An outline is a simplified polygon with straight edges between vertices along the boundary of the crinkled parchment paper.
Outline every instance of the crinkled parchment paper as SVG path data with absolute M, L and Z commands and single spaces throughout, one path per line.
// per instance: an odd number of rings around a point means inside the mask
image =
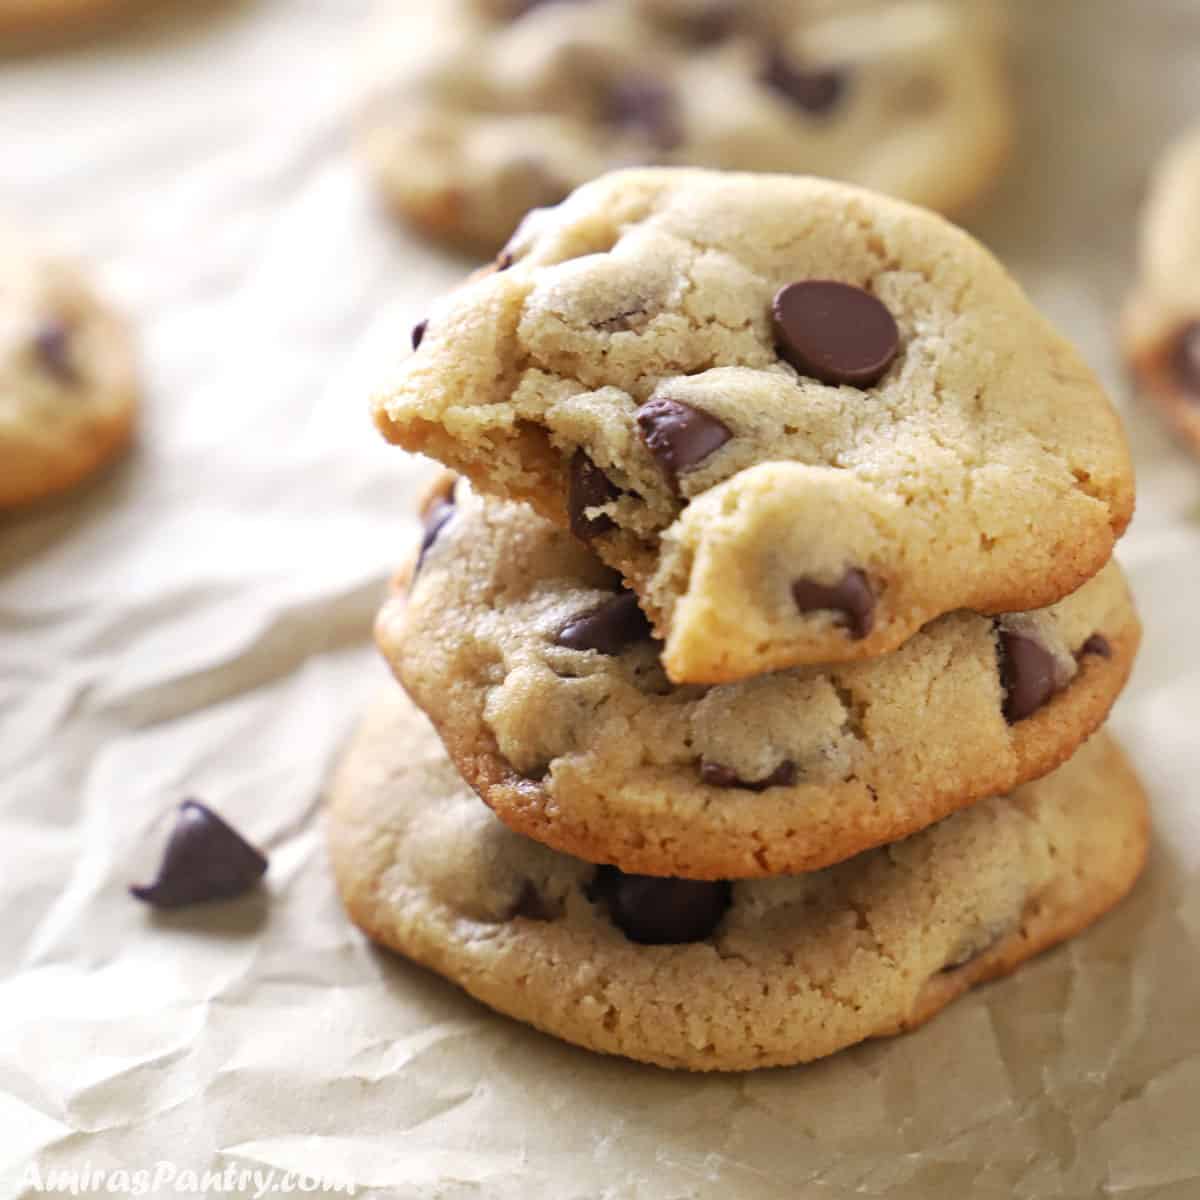
M 148 396 L 141 449 L 132 462 L 74 498 L 0 526 L 0 1191 L 35 1196 L 31 1170 L 265 1169 L 322 1172 L 371 1196 L 577 1200 L 890 1196 L 905 1200 L 1113 1195 L 1178 1200 L 1200 1196 L 1200 473 L 1128 399 L 1110 333 L 1132 266 L 1133 220 L 1148 163 L 1200 107 L 1195 81 L 1200 11 L 1192 0 L 1026 0 L 1016 6 L 1025 134 L 1011 177 L 973 222 L 1103 372 L 1126 408 L 1141 470 L 1141 514 L 1123 548 L 1149 631 L 1136 678 L 1113 722 L 1151 786 L 1158 830 L 1150 871 L 1127 904 L 1083 938 L 955 1005 L 917 1035 L 859 1048 L 809 1068 L 700 1079 L 594 1057 L 490 1014 L 435 977 L 369 948 L 339 913 L 317 817 L 321 781 L 360 707 L 385 681 L 367 636 L 383 582 L 413 533 L 407 502 L 429 469 L 377 444 L 362 412 L 366 383 L 462 265 L 394 230 L 378 215 L 347 148 L 357 91 L 353 57 L 367 12 L 351 0 L 192 3 L 152 27 L 85 50 L 0 63 L 0 206 L 92 261 L 103 283 L 140 322 Z M 126 883 L 149 875 L 163 812 L 187 794 L 207 799 L 273 855 L 264 895 L 215 909 L 157 917 L 126 897 Z

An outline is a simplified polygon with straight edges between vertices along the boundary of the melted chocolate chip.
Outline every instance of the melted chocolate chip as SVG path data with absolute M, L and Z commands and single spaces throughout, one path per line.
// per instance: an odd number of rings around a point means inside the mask
M 767 56 L 761 76 L 763 83 L 811 116 L 827 116 L 838 104 L 849 86 L 849 74 L 845 69 L 834 67 L 808 68 L 799 66 L 777 49 L 772 49 Z
M 422 538 L 417 561 L 413 574 L 414 578 L 420 572 L 428 552 L 436 541 L 441 531 L 454 515 L 455 511 L 454 493 L 452 489 L 447 495 L 440 495 L 434 499 L 425 512 Z
M 67 324 L 59 319 L 47 323 L 38 330 L 33 341 L 35 351 L 39 360 L 46 370 L 60 382 L 66 384 L 75 384 L 79 382 L 79 374 L 72 357 L 71 331 Z
M 651 627 L 632 592 L 623 592 L 596 608 L 572 619 L 557 635 L 557 645 L 576 650 L 592 650 L 612 657 L 633 644 L 651 637 Z
M 1200 320 L 1186 326 L 1176 335 L 1170 352 L 1169 361 L 1170 370 L 1178 386 L 1194 400 L 1200 404 Z
M 1086 656 L 1093 655 L 1106 659 L 1112 659 L 1112 646 L 1103 634 L 1097 633 L 1090 636 L 1083 644 L 1078 652 L 1077 657 L 1081 658 Z
M 771 306 L 780 355 L 800 372 L 828 384 L 870 388 L 882 378 L 898 354 L 901 336 L 895 320 L 884 304 L 862 288 L 831 280 L 811 280 L 792 283 L 779 290 Z
M 720 764 L 701 760 L 700 773 L 702 781 L 710 786 L 721 788 L 737 788 L 757 792 L 762 792 L 773 787 L 789 787 L 795 784 L 797 777 L 796 765 L 791 761 L 786 759 L 767 777 L 758 781 L 744 781 L 729 767 Z
M 998 637 L 1000 676 L 1005 695 L 1002 712 L 1008 724 L 1014 724 L 1030 716 L 1043 706 L 1056 692 L 1056 664 L 1053 655 L 1039 642 L 1028 635 L 1000 629 Z
M 803 613 L 827 610 L 837 612 L 853 638 L 857 640 L 866 637 L 873 629 L 876 598 L 866 574 L 859 568 L 849 568 L 840 581 L 833 585 L 824 585 L 806 578 L 796 579 L 792 585 L 792 595 L 799 611 Z
M 637 410 L 636 419 L 642 441 L 656 460 L 678 495 L 679 474 L 696 466 L 731 439 L 732 431 L 718 418 L 682 402 L 666 398 L 649 400 Z
M 569 471 L 568 509 L 571 532 L 577 537 L 585 541 L 615 529 L 615 522 L 604 512 L 589 518 L 586 509 L 600 507 L 616 499 L 621 494 L 604 473 L 592 461 L 581 448 L 572 457 Z
M 412 347 L 414 351 L 418 350 L 423 340 L 428 324 L 428 320 L 422 320 L 413 327 L 411 335 Z
M 604 117 L 611 126 L 643 138 L 660 151 L 671 151 L 684 140 L 675 95 L 660 81 L 647 77 L 627 77 L 615 81 L 608 90 L 605 100 Z
M 728 881 L 710 882 L 627 874 L 610 865 L 599 868 L 588 893 L 590 900 L 604 902 L 614 924 L 632 941 L 643 944 L 681 944 L 705 940 L 716 930 L 732 901 L 732 889 Z
M 168 841 L 156 879 L 151 884 L 130 886 L 132 896 L 156 907 L 171 908 L 237 897 L 252 888 L 267 870 L 268 859 L 215 813 L 196 800 L 186 800 L 179 807 L 176 823 Z

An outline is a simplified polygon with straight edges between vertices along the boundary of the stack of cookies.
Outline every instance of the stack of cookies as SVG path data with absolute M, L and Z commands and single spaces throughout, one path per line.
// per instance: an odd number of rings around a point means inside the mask
M 494 1007 L 580 1045 L 676 1068 L 734 1069 L 799 1062 L 920 1023 L 973 984 L 1003 973 L 1101 915 L 1131 887 L 1146 854 L 1147 814 L 1138 781 L 1100 728 L 1131 670 L 1140 626 L 1112 549 L 1133 513 L 1133 480 L 1121 427 L 1096 379 L 983 247 L 937 216 L 857 188 L 804 178 L 653 168 L 607 175 L 526 221 L 495 265 L 434 306 L 375 415 L 387 438 L 451 467 L 424 504 L 424 537 L 378 619 L 378 642 L 404 689 L 369 715 L 332 786 L 331 836 L 338 881 L 350 915 L 374 938 L 439 971 Z

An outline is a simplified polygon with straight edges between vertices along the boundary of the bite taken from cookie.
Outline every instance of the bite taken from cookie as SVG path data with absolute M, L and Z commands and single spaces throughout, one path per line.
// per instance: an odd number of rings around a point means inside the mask
M 1147 843 L 1146 802 L 1138 781 L 1114 744 L 1101 733 L 1062 769 L 1001 799 L 986 800 L 913 837 L 813 874 L 740 882 L 650 878 L 627 874 L 554 851 L 506 828 L 459 778 L 431 726 L 397 690 L 370 710 L 330 783 L 328 827 L 338 889 L 350 916 L 372 939 L 442 974 L 490 1007 L 582 1047 L 673 1068 L 732 1071 L 809 1061 L 863 1040 L 914 1028 L 978 983 L 1006 974 L 1035 954 L 1086 927 L 1121 899 L 1142 869 Z
M 373 404 L 377 423 L 388 440 L 442 460 L 494 495 L 526 502 L 583 539 L 632 586 L 665 646 L 664 667 L 675 682 L 719 683 L 798 665 L 872 658 L 895 650 L 932 619 L 959 608 L 994 614 L 1043 607 L 1079 588 L 1105 565 L 1133 510 L 1133 473 L 1120 423 L 1099 383 L 1074 349 L 1047 324 L 996 260 L 970 237 L 933 214 L 851 187 L 813 179 L 660 169 L 617 173 L 582 188 L 560 207 L 532 216 L 495 266 L 432 306 L 415 345 Z
M 1072 596 L 1045 610 L 996 618 L 963 612 L 944 615 L 885 658 L 825 667 L 796 668 L 722 686 L 672 685 L 661 666 L 661 650 L 632 592 L 577 539 L 518 503 L 489 500 L 448 479 L 429 497 L 421 553 L 376 621 L 379 645 L 399 680 L 437 728 L 457 769 L 507 825 L 556 849 L 635 873 L 708 879 L 760 877 L 816 869 L 917 831 L 984 797 L 1001 794 L 1060 765 L 1100 726 L 1128 677 L 1139 640 L 1139 625 L 1123 578 L 1114 562 Z

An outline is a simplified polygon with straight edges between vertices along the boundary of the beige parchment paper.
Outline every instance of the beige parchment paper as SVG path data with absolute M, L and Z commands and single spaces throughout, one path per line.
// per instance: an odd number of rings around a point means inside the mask
M 144 435 L 135 459 L 76 497 L 0 527 L 0 1195 L 32 1197 L 54 1168 L 87 1171 L 79 1194 L 136 1194 L 136 1171 L 175 1170 L 139 1194 L 184 1195 L 188 1171 L 265 1170 L 308 1172 L 370 1196 L 551 1200 L 1084 1198 L 1196 1200 L 1200 1175 L 1200 473 L 1129 399 L 1110 335 L 1133 265 L 1133 222 L 1147 167 L 1169 137 L 1199 115 L 1200 7 L 1191 0 L 1014 0 L 1023 139 L 1009 179 L 971 221 L 1107 377 L 1127 414 L 1141 472 L 1140 516 L 1122 548 L 1149 630 L 1138 672 L 1113 721 L 1151 788 L 1158 831 L 1149 872 L 1127 904 L 1084 937 L 957 1004 L 915 1036 L 863 1046 L 811 1067 L 724 1078 L 692 1078 L 589 1055 L 489 1013 L 438 979 L 367 946 L 341 915 L 329 878 L 317 807 L 323 779 L 358 710 L 386 679 L 369 645 L 369 625 L 385 579 L 413 531 L 407 502 L 429 468 L 376 444 L 362 412 L 365 389 L 428 303 L 464 266 L 390 228 L 374 207 L 347 147 L 359 83 L 352 68 L 367 12 L 352 0 L 184 3 L 146 27 L 80 50 L 0 62 L 0 207 L 85 258 L 141 327 L 147 395 Z M 126 885 L 152 871 L 163 813 L 187 794 L 205 798 L 272 854 L 263 895 L 214 909 L 157 917 L 127 898 Z

